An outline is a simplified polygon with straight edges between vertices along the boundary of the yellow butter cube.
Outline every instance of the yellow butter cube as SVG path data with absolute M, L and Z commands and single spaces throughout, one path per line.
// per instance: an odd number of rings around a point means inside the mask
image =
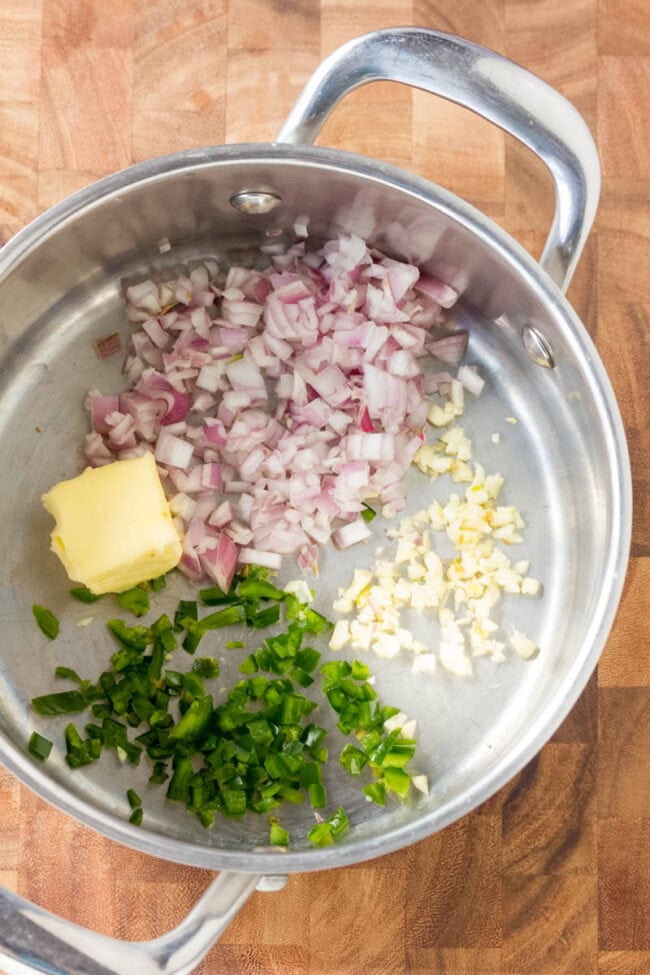
M 85 585 L 95 594 L 124 591 L 141 582 L 160 576 L 177 565 L 181 558 L 182 548 L 158 474 L 153 454 L 147 453 L 142 457 L 115 462 L 96 469 L 88 468 L 78 477 L 58 483 L 41 498 L 45 507 L 57 522 L 51 534 L 51 547 L 63 564 L 70 578 Z

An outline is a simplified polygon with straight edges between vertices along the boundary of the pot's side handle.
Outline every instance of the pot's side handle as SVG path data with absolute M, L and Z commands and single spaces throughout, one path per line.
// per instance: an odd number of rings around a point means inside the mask
M 263 878 L 256 875 L 222 872 L 214 880 L 186 918 L 171 932 L 148 942 L 125 942 L 104 936 L 58 917 L 6 890 L 0 889 L 0 967 L 9 975 L 32 975 L 37 972 L 49 975 L 184 975 L 192 971 L 209 950 Z
M 596 147 L 583 117 L 567 99 L 537 76 L 495 52 L 446 33 L 418 28 L 390 28 L 373 32 L 348 42 L 325 60 L 312 76 L 277 137 L 277 142 L 311 144 L 336 104 L 349 92 L 372 81 L 387 80 L 407 84 L 441 96 L 476 112 L 517 138 L 543 160 L 553 176 L 556 195 L 556 213 L 540 263 L 562 291 L 567 288 L 595 216 L 600 190 L 600 168 Z

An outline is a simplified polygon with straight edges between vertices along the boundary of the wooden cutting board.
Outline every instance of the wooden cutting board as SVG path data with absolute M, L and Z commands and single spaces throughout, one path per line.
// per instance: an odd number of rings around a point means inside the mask
M 199 971 L 247 975 L 416 975 L 648 975 L 650 968 L 650 378 L 650 31 L 645 0 L 253 0 L 208 0 L 2 0 L 0 7 L 0 236 L 5 240 L 38 212 L 100 176 L 148 157 L 201 144 L 272 139 L 312 68 L 340 42 L 378 26 L 416 24 L 456 32 L 518 60 L 564 92 L 584 114 L 600 146 L 604 183 L 597 225 L 568 296 L 597 342 L 617 392 L 630 442 L 636 499 L 632 555 L 622 606 L 599 670 L 571 715 L 539 756 L 497 796 L 453 827 L 407 850 L 358 867 L 291 878 L 282 894 L 255 894 Z M 144 939 L 179 921 L 209 881 L 209 874 L 140 856 L 96 835 L 49 807 L 0 771 L 0 883 L 75 921 L 123 938 Z M 539 163 L 497 130 L 460 109 L 406 88 L 384 84 L 360 90 L 340 106 L 319 140 L 398 164 L 448 187 L 480 207 L 538 256 L 553 212 L 550 180 Z

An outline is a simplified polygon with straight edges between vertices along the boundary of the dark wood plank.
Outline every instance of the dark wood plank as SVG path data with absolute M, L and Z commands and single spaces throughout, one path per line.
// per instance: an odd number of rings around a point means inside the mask
M 650 687 L 613 687 L 601 688 L 599 692 L 599 761 L 598 802 L 600 817 L 650 817 Z
M 599 946 L 604 951 L 650 951 L 650 846 L 650 818 L 640 819 L 622 817 L 600 820 L 599 843 Z
M 650 687 L 650 624 L 646 607 L 650 584 L 650 558 L 632 558 L 629 567 L 621 603 L 614 626 L 599 665 L 598 680 L 601 687 Z
M 595 877 L 571 876 L 537 876 L 511 875 L 503 881 L 503 924 L 504 934 L 501 975 L 564 973 L 572 975 L 593 975 L 597 966 L 597 918 L 596 913 L 597 883 Z
M 400 866 L 388 870 L 372 865 L 337 871 L 334 881 L 337 893 L 335 897 L 331 896 L 333 875 L 329 873 L 316 873 L 309 876 L 309 975 L 328 975 L 334 971 L 339 975 L 355 975 L 362 971 L 372 975 L 399 975 L 404 971 L 406 930 L 404 920 L 405 889 L 407 876 L 406 858 L 402 857 Z M 372 923 L 372 939 L 367 936 L 369 915 L 375 909 L 381 916 L 381 924 Z
M 584 744 L 554 743 L 549 745 L 513 780 L 503 807 L 503 838 L 502 867 L 508 877 L 517 874 L 529 875 L 566 873 L 592 875 L 596 872 L 597 823 L 596 819 L 595 756 L 593 748 Z
M 629 301 L 601 302 L 597 346 L 607 365 L 626 429 L 632 474 L 634 502 L 633 511 L 632 556 L 650 556 L 650 475 L 646 458 L 650 449 L 649 395 L 647 348 L 650 337 L 650 306 L 630 295 Z M 634 226 L 638 216 L 629 211 L 630 223 L 623 230 L 623 215 L 617 217 L 621 222 L 621 232 L 614 235 L 601 232 L 599 242 L 599 279 L 608 291 L 611 268 L 601 273 L 601 261 L 607 253 L 613 260 L 615 254 L 622 275 L 631 277 L 637 255 L 641 254 L 642 238 L 637 237 Z M 644 274 L 643 263 L 650 264 L 645 253 L 640 261 L 636 261 L 636 270 Z M 650 203 L 647 208 L 648 227 L 650 228 Z M 631 606 L 626 602 L 626 612 L 631 611 Z M 622 286 L 616 281 L 617 290 Z
M 472 814 L 407 851 L 408 879 L 405 920 L 410 946 L 430 948 L 498 948 L 501 944 L 501 928 L 502 922 L 500 888 L 501 817 Z

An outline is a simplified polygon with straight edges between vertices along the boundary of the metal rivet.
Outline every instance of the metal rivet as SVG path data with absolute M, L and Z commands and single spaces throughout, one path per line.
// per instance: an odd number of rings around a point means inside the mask
M 556 364 L 555 356 L 549 342 L 538 329 L 526 323 L 522 329 L 522 339 L 525 350 L 532 361 L 541 366 L 547 368 L 554 368 Z
M 230 202 L 233 207 L 243 213 L 250 215 L 259 215 L 269 213 L 282 202 L 281 196 L 276 191 L 265 189 L 252 189 L 248 190 L 243 190 L 235 194 L 230 198 Z

